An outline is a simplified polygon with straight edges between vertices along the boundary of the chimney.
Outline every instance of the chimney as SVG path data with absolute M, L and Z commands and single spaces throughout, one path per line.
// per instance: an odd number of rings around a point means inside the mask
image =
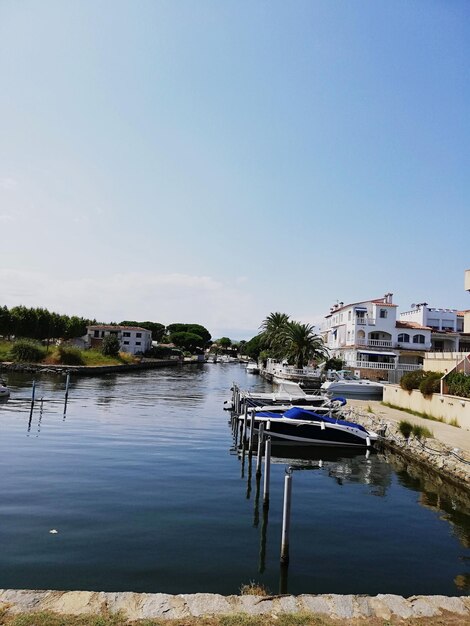
M 384 297 L 384 303 L 387 304 L 392 304 L 392 301 L 393 293 L 389 293 L 391 292 L 387 293 L 386 293 Z

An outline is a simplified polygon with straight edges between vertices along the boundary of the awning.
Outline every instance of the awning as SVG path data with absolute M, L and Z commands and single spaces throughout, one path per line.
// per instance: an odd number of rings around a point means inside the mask
M 397 357 L 398 355 L 393 352 L 380 351 L 366 350 L 359 349 L 358 351 L 359 353 L 376 355 Z
M 355 307 L 355 311 L 367 311 L 367 308 L 365 307 Z

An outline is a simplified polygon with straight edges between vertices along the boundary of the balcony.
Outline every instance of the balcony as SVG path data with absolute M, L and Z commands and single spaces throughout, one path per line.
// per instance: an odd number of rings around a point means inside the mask
M 392 348 L 394 343 L 390 340 L 356 339 L 356 344 L 360 346 L 374 347 L 383 348 Z
M 375 318 L 363 317 L 356 317 L 356 324 L 361 326 L 365 326 L 369 325 L 371 326 L 375 326 Z

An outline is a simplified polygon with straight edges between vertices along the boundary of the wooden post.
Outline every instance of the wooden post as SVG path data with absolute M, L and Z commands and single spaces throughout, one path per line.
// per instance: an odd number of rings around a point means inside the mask
M 64 406 L 64 419 L 66 415 L 69 388 L 70 380 L 70 372 L 67 372 L 66 381 L 65 395 Z
M 32 385 L 31 405 L 30 409 L 29 426 L 28 430 L 30 429 L 31 425 L 31 421 L 33 413 L 34 407 L 35 398 L 36 382 L 34 379 Z
M 289 561 L 289 544 L 290 522 L 291 505 L 292 483 L 292 470 L 289 470 L 285 477 L 284 486 L 283 520 L 282 525 L 281 554 L 280 560 L 282 564 L 288 565 Z
M 271 446 L 271 438 L 267 436 L 265 443 L 265 462 L 264 479 L 263 502 L 263 507 L 268 510 L 269 507 L 269 502 L 270 480 L 270 468 Z
M 243 430 L 243 438 L 245 442 L 247 439 L 247 431 L 248 411 L 248 406 L 249 405 L 245 404 L 244 411 Z
M 255 420 L 255 416 L 254 412 L 251 413 L 250 423 L 250 427 L 249 448 L 249 453 L 252 454 L 253 450 L 253 440 L 254 436 Z
M 257 457 L 256 472 L 256 476 L 261 476 L 261 471 L 262 451 L 262 447 L 264 436 L 264 423 L 260 423 L 258 431 L 258 440 Z

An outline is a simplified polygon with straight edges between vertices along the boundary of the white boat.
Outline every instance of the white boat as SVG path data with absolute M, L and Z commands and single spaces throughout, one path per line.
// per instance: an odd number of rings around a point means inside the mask
M 257 363 L 253 361 L 254 362 L 249 362 L 246 366 L 246 372 L 249 373 L 255 374 L 259 374 L 260 370 L 260 369 Z
M 350 370 L 338 370 L 340 371 L 335 371 L 330 374 L 330 380 L 328 380 L 321 385 L 321 389 L 328 393 L 342 394 L 369 395 L 373 395 L 382 396 L 384 384 L 364 379 L 361 379 L 353 374 Z
M 0 379 L 0 398 L 8 398 L 10 395 L 10 391 L 3 380 Z
M 361 446 L 371 447 L 378 438 L 377 434 L 356 423 L 306 410 L 302 407 L 294 407 L 282 414 L 270 412 L 259 412 L 255 414 L 255 433 L 259 430 L 260 424 L 264 423 L 265 433 L 269 433 L 273 441 L 278 440 L 294 444 L 301 444 L 354 447 Z
M 330 400 L 330 397 L 319 392 L 315 394 L 308 394 L 301 388 L 299 384 L 292 382 L 283 381 L 279 386 L 278 390 L 274 392 L 242 392 L 242 399 L 246 398 L 249 404 L 276 404 L 303 405 L 308 404 L 317 406 Z

